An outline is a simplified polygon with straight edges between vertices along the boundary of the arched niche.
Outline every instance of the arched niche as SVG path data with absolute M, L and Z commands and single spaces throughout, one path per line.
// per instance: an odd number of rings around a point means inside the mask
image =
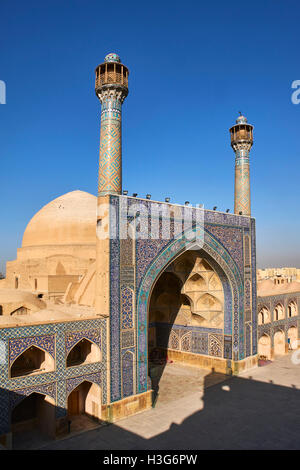
M 296 326 L 293 326 L 289 327 L 288 331 L 289 349 L 296 350 L 298 347 L 299 346 L 298 341 L 298 329 Z
M 273 313 L 274 317 L 274 321 L 278 321 L 283 319 L 285 318 L 284 309 L 283 305 L 281 303 L 277 303 L 274 309 Z
M 288 303 L 287 311 L 288 309 L 288 318 L 299 315 L 298 314 L 298 310 L 297 303 L 293 300 Z
M 270 360 L 271 358 L 271 339 L 269 335 L 265 334 L 264 334 L 259 338 L 258 343 L 258 357 L 263 360 Z
M 267 307 L 263 306 L 259 311 L 258 316 L 258 324 L 261 325 L 265 324 L 270 323 L 271 319 L 271 317 L 269 309 Z
M 281 330 L 279 330 L 274 333 L 274 354 L 277 356 L 281 356 L 285 354 L 285 335 L 283 331 Z
M 68 396 L 67 407 L 68 415 L 73 418 L 80 415 L 86 415 L 91 418 L 96 419 L 101 419 L 101 389 L 99 385 L 88 380 L 84 380 L 72 390 Z
M 12 378 L 16 377 L 25 376 L 42 373 L 54 371 L 55 369 L 55 362 L 53 357 L 47 352 L 40 348 L 35 345 L 30 346 L 21 354 L 15 359 L 10 368 L 10 375 Z
M 98 345 L 91 341 L 86 338 L 83 338 L 77 342 L 72 348 L 69 352 L 67 358 L 67 367 L 71 367 L 101 361 L 101 351 Z
M 13 433 L 35 430 L 48 437 L 54 437 L 55 433 L 55 400 L 50 396 L 36 392 L 34 392 L 23 398 L 13 409 L 11 413 L 11 430 Z

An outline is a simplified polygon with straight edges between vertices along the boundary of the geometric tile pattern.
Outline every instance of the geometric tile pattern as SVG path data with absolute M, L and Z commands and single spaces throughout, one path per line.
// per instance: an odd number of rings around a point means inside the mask
M 102 376 L 101 372 L 99 372 L 92 374 L 88 374 L 81 376 L 77 377 L 73 377 L 67 380 L 66 387 L 66 389 L 67 397 L 77 386 L 85 381 L 91 382 L 97 384 L 101 387 L 102 380 Z
M 116 238 L 112 238 L 110 241 L 110 359 L 111 400 L 114 401 L 121 399 L 121 334 L 120 289 L 120 251 L 119 228 L 118 223 L 115 228 Z M 114 209 L 118 221 L 119 218 L 119 211 L 118 198 L 114 197 L 110 197 L 110 203 Z M 110 224 L 114 224 L 114 218 L 111 216 Z
M 232 359 L 232 337 L 227 335 L 224 335 L 224 358 L 231 359 Z
M 250 280 L 247 279 L 245 282 L 245 308 L 250 309 L 251 307 L 251 284 Z
M 250 248 L 250 239 L 249 235 L 245 235 L 244 239 L 244 243 L 245 261 L 245 267 L 247 267 L 251 265 Z
M 257 355 L 257 314 L 256 316 L 257 308 L 257 291 L 256 284 L 257 280 L 256 275 L 256 248 L 255 223 L 255 219 L 251 219 L 251 227 L 250 225 L 251 234 L 250 239 L 251 237 L 251 275 L 252 297 L 251 307 L 252 313 L 252 355 Z
M 221 357 L 223 356 L 222 345 L 223 337 L 220 335 L 214 335 L 210 334 L 209 337 L 209 355 L 217 357 Z
M 121 169 L 121 113 L 122 103 L 115 97 L 110 97 L 102 100 L 101 115 L 100 150 L 99 167 L 98 194 L 100 195 L 109 194 L 119 194 L 121 191 L 122 178 Z
M 180 346 L 180 350 L 183 351 L 187 351 L 187 352 L 191 351 L 191 332 L 187 332 L 181 337 Z
M 139 237 L 128 244 L 118 238 L 118 223 L 116 229 L 117 237 L 110 241 L 111 317 L 111 401 L 120 400 L 127 386 L 135 385 L 134 393 L 140 393 L 147 390 L 148 376 L 147 340 L 148 334 L 148 301 L 154 282 L 167 264 L 189 247 L 184 235 L 174 238 L 175 219 L 170 223 L 170 238 L 164 239 L 162 235 L 162 218 L 159 218 L 160 238 L 150 239 Z M 204 243 L 203 250 L 208 261 L 217 272 L 222 282 L 225 300 L 224 331 L 191 327 L 180 328 L 180 325 L 165 325 L 165 328 L 161 328 L 156 339 L 158 344 L 168 341 L 173 350 L 178 348 L 200 354 L 210 354 L 240 361 L 246 355 L 245 338 L 244 286 L 247 291 L 247 304 L 251 313 L 256 295 L 255 272 L 253 264 L 255 260 L 255 226 L 254 219 L 204 210 Z M 131 204 L 141 208 L 138 225 L 140 234 L 144 235 L 151 226 L 151 221 L 145 215 L 144 207 L 150 213 L 153 202 L 129 198 L 128 203 L 127 223 L 132 226 Z M 129 355 L 125 356 L 129 347 L 131 352 L 136 354 L 133 360 L 133 380 L 126 370 L 132 370 L 123 364 L 123 358 L 129 361 Z M 114 213 L 119 217 L 119 198 L 111 195 L 110 200 L 115 209 Z M 197 231 L 195 209 L 191 209 L 192 222 L 191 232 Z M 123 334 L 127 324 L 129 333 L 136 331 L 136 339 L 131 333 L 128 337 Z M 177 214 L 176 225 L 183 225 L 181 216 Z M 246 252 L 244 256 L 244 234 L 250 237 L 246 241 Z M 252 324 L 252 336 L 256 331 L 256 324 Z M 248 249 L 248 242 L 251 242 L 251 255 Z M 245 268 L 245 257 L 249 266 Z M 244 278 L 250 281 L 244 284 Z M 251 347 L 255 347 L 253 339 Z M 179 212 L 185 209 L 179 207 Z M 132 293 L 127 289 L 132 289 Z
M 173 330 L 172 329 L 169 339 L 168 348 L 171 349 L 175 350 L 179 350 L 180 348 L 180 344 L 179 335 Z
M 95 319 L 58 323 L 24 326 L 13 328 L 1 328 L 0 333 L 1 345 L 5 345 L 5 354 L 1 356 L 3 360 L 0 363 L 0 398 L 4 407 L 0 406 L 0 434 L 9 430 L 11 409 L 9 404 L 21 397 L 27 396 L 34 392 L 46 394 L 55 399 L 57 417 L 65 416 L 67 407 L 67 380 L 90 376 L 90 374 L 102 375 L 101 389 L 102 393 L 102 403 L 106 403 L 107 398 L 106 381 L 107 377 L 106 372 L 107 343 L 106 338 L 106 319 Z M 54 371 L 13 378 L 9 378 L 9 364 L 23 351 L 31 345 L 41 347 L 54 357 L 56 367 Z M 98 362 L 84 364 L 70 368 L 66 367 L 67 352 L 72 342 L 71 337 L 75 338 L 86 337 L 90 340 L 94 339 L 101 346 L 102 360 Z M 66 338 L 69 338 L 69 342 L 66 346 Z
M 195 353 L 201 354 L 208 355 L 208 333 L 199 333 L 193 332 L 192 335 L 192 352 Z
M 206 226 L 206 230 L 212 234 L 229 252 L 239 268 L 241 274 L 243 277 L 244 267 L 244 262 L 242 254 L 243 233 L 241 229 L 234 227 L 226 227 L 210 224 Z
M 122 314 L 122 328 L 125 329 L 129 329 L 133 328 L 133 290 L 127 287 L 123 287 L 121 288 Z
M 133 383 L 133 374 L 134 356 L 133 352 L 129 351 L 125 351 L 127 352 L 122 356 L 122 394 L 124 398 L 130 396 L 134 394 Z
M 35 392 L 36 393 L 47 395 L 56 400 L 56 383 L 50 383 L 52 384 L 37 385 L 23 389 L 20 390 L 10 391 L 10 410 L 11 410 L 21 401 L 27 396 Z
M 159 323 L 159 329 L 157 329 L 157 336 L 156 340 L 157 346 L 163 348 L 167 347 L 171 349 L 195 353 L 205 355 L 209 355 L 208 346 L 208 341 L 209 333 L 213 333 L 221 342 L 223 337 L 221 329 L 211 328 L 206 328 L 194 326 L 184 326 L 166 323 Z M 155 322 L 151 323 L 151 327 L 155 327 L 157 326 Z M 227 337 L 231 340 L 230 336 Z
M 70 332 L 67 333 L 65 337 L 66 349 L 66 354 L 70 353 L 69 352 L 80 340 L 85 339 L 89 340 L 97 345 L 101 350 L 101 329 L 93 329 L 91 330 L 85 330 Z
M 134 346 L 134 339 L 135 335 L 134 334 L 134 330 L 129 330 L 131 331 L 123 331 L 122 334 L 122 348 L 126 348 Z
M 251 328 L 250 324 L 246 324 L 245 329 L 245 341 L 246 355 L 249 356 L 251 355 Z

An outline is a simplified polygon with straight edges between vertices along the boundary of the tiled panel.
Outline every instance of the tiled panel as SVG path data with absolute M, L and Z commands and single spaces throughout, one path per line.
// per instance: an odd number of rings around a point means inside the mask
M 107 346 L 106 333 L 106 321 L 102 319 L 93 319 L 69 322 L 16 327 L 0 329 L 1 346 L 5 345 L 5 350 L 1 349 L 1 357 L 4 362 L 1 366 L 1 370 L 0 381 L 0 391 L 2 398 L 2 403 L 7 405 L 5 413 L 0 414 L 0 434 L 5 432 L 9 429 L 10 416 L 13 408 L 20 400 L 34 392 L 46 394 L 54 399 L 56 407 L 56 417 L 65 416 L 67 404 L 66 383 L 71 380 L 76 381 L 78 377 L 97 375 L 102 375 L 101 387 L 102 391 L 102 402 L 106 404 L 106 350 Z M 9 361 L 12 361 L 31 345 L 39 347 L 50 353 L 55 359 L 55 371 L 13 378 L 9 378 Z M 84 337 L 95 342 L 102 348 L 102 362 L 84 364 L 80 366 L 66 368 L 66 356 L 73 343 Z

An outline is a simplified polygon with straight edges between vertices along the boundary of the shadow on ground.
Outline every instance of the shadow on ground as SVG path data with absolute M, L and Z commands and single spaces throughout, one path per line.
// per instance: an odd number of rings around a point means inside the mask
M 219 383 L 192 394 L 187 398 L 203 404 L 203 408 L 189 416 L 179 424 L 172 424 L 167 431 L 156 434 L 147 439 L 139 434 L 139 429 L 152 420 L 151 410 L 126 420 L 87 432 L 78 436 L 49 444 L 44 449 L 102 449 L 106 450 L 123 449 L 131 450 L 148 449 L 247 449 L 300 449 L 300 391 L 295 388 L 286 387 L 239 377 L 224 378 L 227 382 Z M 130 432 L 123 427 L 123 422 L 135 419 L 136 432 Z M 159 430 L 159 414 L 156 414 L 153 424 L 155 434 L 155 421 Z M 207 381 L 211 380 L 210 374 L 203 379 Z M 174 402 L 174 417 L 176 414 L 176 406 Z

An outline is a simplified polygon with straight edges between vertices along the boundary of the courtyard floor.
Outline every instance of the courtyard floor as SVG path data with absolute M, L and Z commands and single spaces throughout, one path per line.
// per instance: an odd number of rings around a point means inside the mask
M 110 425 L 100 427 L 75 436 L 52 442 L 41 448 L 46 449 L 101 449 L 105 450 L 124 449 L 132 450 L 143 449 L 294 449 L 300 449 L 300 365 L 293 365 L 290 354 L 277 359 L 271 364 L 251 370 L 237 377 L 230 377 L 176 364 L 168 364 L 162 375 L 157 403 L 155 408 Z

